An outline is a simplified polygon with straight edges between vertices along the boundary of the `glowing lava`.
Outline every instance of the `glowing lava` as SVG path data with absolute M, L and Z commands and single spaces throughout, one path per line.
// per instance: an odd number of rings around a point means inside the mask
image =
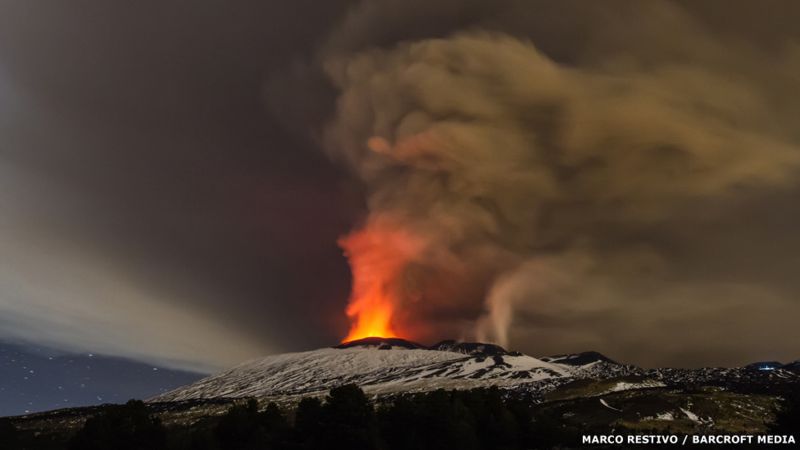
M 343 342 L 369 337 L 399 337 L 402 333 L 396 320 L 397 314 L 407 296 L 407 291 L 404 280 L 406 268 L 420 252 L 422 248 L 421 240 L 385 220 L 372 219 L 362 228 L 340 239 L 338 244 L 344 249 L 350 265 L 353 278 L 351 295 L 346 313 L 351 320 L 351 328 Z

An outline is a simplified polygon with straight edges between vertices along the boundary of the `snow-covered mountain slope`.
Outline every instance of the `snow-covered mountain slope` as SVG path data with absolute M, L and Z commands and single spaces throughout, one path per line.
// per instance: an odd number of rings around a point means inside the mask
M 567 365 L 549 363 L 515 352 L 507 352 L 500 347 L 489 344 L 456 343 L 447 341 L 429 348 L 399 339 L 368 339 L 352 343 L 311 351 L 276 355 L 250 361 L 229 370 L 159 396 L 151 401 L 171 401 L 204 398 L 237 397 L 282 397 L 322 393 L 333 387 L 349 383 L 359 384 L 369 394 L 388 394 L 400 392 L 418 392 L 439 389 L 465 389 L 489 386 L 511 386 L 554 378 L 569 377 L 575 369 Z
M 491 344 L 447 341 L 428 347 L 398 338 L 368 338 L 332 347 L 304 352 L 276 355 L 250 361 L 226 371 L 153 398 L 153 402 L 249 397 L 290 400 L 309 395 L 320 395 L 334 387 L 351 383 L 359 385 L 368 394 L 381 396 L 407 392 L 421 392 L 439 389 L 467 389 L 496 386 L 539 398 L 553 390 L 581 379 L 589 383 L 611 380 L 625 381 L 624 377 L 637 377 L 642 381 L 628 388 L 663 386 L 674 388 L 700 384 L 728 388 L 770 386 L 800 381 L 800 374 L 789 369 L 792 365 L 772 370 L 756 370 L 752 368 L 648 369 L 618 363 L 596 352 L 552 356 L 538 359 Z

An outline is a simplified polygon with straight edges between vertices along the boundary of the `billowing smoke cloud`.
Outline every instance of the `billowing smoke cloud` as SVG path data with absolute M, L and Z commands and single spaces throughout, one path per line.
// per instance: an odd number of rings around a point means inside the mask
M 510 1 L 484 7 L 467 2 L 449 22 L 448 33 L 426 31 L 425 23 L 454 10 L 450 1 L 428 6 L 395 2 L 367 3 L 352 11 L 318 54 L 319 64 L 338 91 L 335 111 L 324 127 L 323 145 L 332 158 L 348 166 L 367 188 L 368 219 L 353 234 L 371 233 L 371 224 L 386 219 L 427 243 L 386 283 L 405 286 L 394 298 L 398 327 L 421 339 L 459 335 L 510 344 L 534 336 L 541 341 L 561 337 L 561 349 L 585 344 L 632 354 L 664 337 L 635 326 L 609 333 L 609 323 L 640 322 L 646 329 L 663 325 L 659 318 L 682 319 L 695 333 L 702 322 L 714 319 L 709 312 L 728 315 L 729 324 L 705 346 L 724 354 L 739 343 L 724 336 L 740 327 L 755 331 L 763 322 L 750 326 L 743 306 L 761 303 L 755 316 L 770 317 L 796 305 L 758 286 L 712 279 L 699 282 L 684 272 L 670 245 L 699 217 L 735 220 L 735 204 L 741 199 L 794 186 L 800 157 L 797 135 L 782 118 L 799 104 L 775 90 L 798 85 L 792 74 L 799 62 L 796 46 L 768 54 L 746 44 L 720 42 L 676 6 L 667 3 L 621 2 L 609 10 L 569 3 L 559 10 L 575 27 L 570 37 L 541 32 L 557 14 L 550 7 Z M 537 48 L 538 32 L 550 54 Z M 570 337 L 551 331 L 556 322 Z M 686 351 L 686 340 L 669 351 Z M 548 332 L 534 318 L 546 318 Z M 591 44 L 574 39 L 581 33 Z
M 0 255 L 0 329 L 2 338 L 36 343 L 73 351 L 87 351 L 124 356 L 190 370 L 209 371 L 232 365 L 262 351 L 258 343 L 236 329 L 211 318 L 201 310 L 182 308 L 169 295 L 145 285 L 118 268 L 116 264 L 95 254 L 87 244 L 76 240 L 70 241 L 47 229 L 63 215 L 65 208 L 81 208 L 81 200 L 62 195 L 57 195 L 47 189 L 48 183 L 31 175 L 24 177 L 10 170 L 5 161 L 0 162 L 0 207 L 5 213 L 0 219 Z M 51 206 L 43 199 L 60 198 L 64 207 Z M 49 208 L 37 210 L 42 204 L 48 204 Z
M 190 367 L 221 367 L 259 354 L 317 348 L 346 335 L 347 262 L 382 266 L 377 283 L 370 270 L 357 270 L 353 292 L 377 292 L 389 302 L 396 333 L 426 341 L 453 337 L 492 339 L 533 355 L 594 349 L 633 363 L 666 365 L 739 364 L 754 359 L 797 359 L 799 300 L 800 188 L 795 181 L 800 54 L 800 6 L 792 0 L 645 1 L 641 0 L 355 0 L 256 2 L 240 9 L 201 0 L 194 9 L 164 4 L 160 13 L 134 2 L 88 2 L 81 9 L 12 1 L 0 6 L 0 338 L 12 338 L 76 350 L 103 352 Z M 354 325 L 372 303 L 353 301 L 348 310 Z M 258 94 L 261 87 L 275 115 L 266 118 Z

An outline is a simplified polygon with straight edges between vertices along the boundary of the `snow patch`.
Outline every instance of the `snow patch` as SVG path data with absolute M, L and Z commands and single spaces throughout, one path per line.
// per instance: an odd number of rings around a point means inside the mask
M 686 409 L 682 408 L 680 408 L 683 413 L 692 421 L 696 423 L 702 423 L 702 422 L 698 416 L 692 412 Z
M 650 416 L 644 417 L 640 420 L 644 421 L 648 421 L 652 420 L 659 421 L 672 421 L 676 419 L 671 411 L 667 411 L 656 415 L 654 416 Z
M 622 410 L 611 406 L 603 399 L 601 399 L 599 400 L 602 405 L 612 410 L 619 411 L 617 412 L 622 412 Z
M 667 386 L 663 382 L 655 380 L 647 380 L 640 382 L 636 383 L 622 382 L 623 381 L 618 382 L 613 386 L 604 393 L 625 391 L 635 389 L 641 389 L 663 387 Z

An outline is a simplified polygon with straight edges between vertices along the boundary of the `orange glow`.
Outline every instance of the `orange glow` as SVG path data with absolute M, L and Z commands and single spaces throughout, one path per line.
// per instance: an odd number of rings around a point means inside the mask
M 350 265 L 353 278 L 352 290 L 346 313 L 351 321 L 351 328 L 343 342 L 369 337 L 400 337 L 403 331 L 398 329 L 401 324 L 396 323 L 396 314 L 405 299 L 404 273 L 408 265 L 422 249 L 421 241 L 409 233 L 392 225 L 387 220 L 371 220 L 365 227 L 339 239 L 339 245 L 344 249 Z

